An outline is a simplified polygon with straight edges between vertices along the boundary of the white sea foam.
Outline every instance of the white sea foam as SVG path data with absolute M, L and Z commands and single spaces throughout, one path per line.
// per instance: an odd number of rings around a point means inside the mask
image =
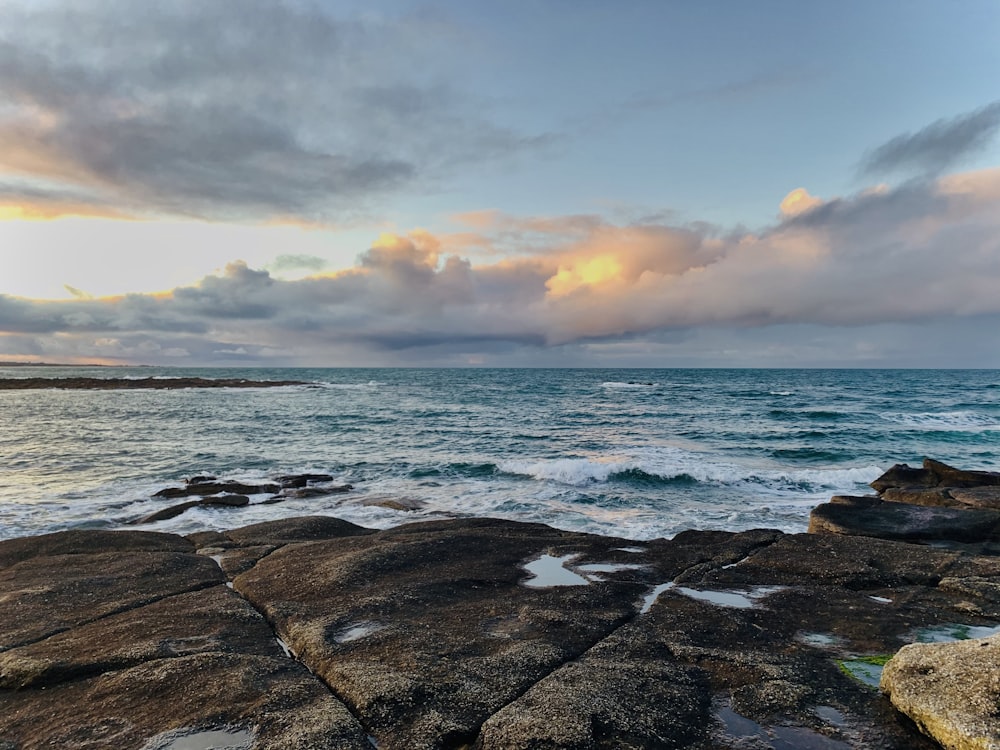
M 629 381 L 625 382 L 613 381 L 607 381 L 600 384 L 607 389 L 645 389 L 657 387 L 657 383 L 649 381 Z
M 667 446 L 654 449 L 638 449 L 631 455 L 620 455 L 591 458 L 575 458 L 501 461 L 497 466 L 501 471 L 545 481 L 554 481 L 576 486 L 608 481 L 613 475 L 628 471 L 640 471 L 650 476 L 666 480 L 688 477 L 698 482 L 728 485 L 751 483 L 774 485 L 777 490 L 783 485 L 792 484 L 797 491 L 805 489 L 802 485 L 823 489 L 847 488 L 872 481 L 884 471 L 876 465 L 842 468 L 793 469 L 772 468 L 722 461 L 703 454 Z

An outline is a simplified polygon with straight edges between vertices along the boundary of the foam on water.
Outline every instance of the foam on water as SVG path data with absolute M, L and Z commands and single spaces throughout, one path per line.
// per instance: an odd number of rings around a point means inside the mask
M 575 485 L 609 481 L 634 471 L 665 480 L 689 478 L 697 482 L 730 485 L 749 483 L 772 485 L 778 490 L 789 484 L 801 485 L 796 490 L 821 489 L 844 489 L 860 484 L 866 484 L 879 476 L 883 470 L 875 465 L 846 468 L 801 469 L 794 470 L 763 467 L 719 460 L 707 455 L 671 447 L 662 447 L 655 449 L 636 449 L 631 456 L 619 455 L 592 458 L 524 459 L 499 462 L 498 467 L 502 472 Z
M 626 382 L 612 381 L 607 381 L 600 384 L 607 389 L 644 389 L 655 388 L 658 384 L 654 382 L 648 382 L 630 381 Z
M 294 370 L 115 368 L 114 377 L 191 377 L 304 380 L 318 385 L 288 388 L 139 391 L 0 391 L 0 539 L 72 528 L 115 528 L 174 503 L 151 495 L 197 473 L 257 483 L 280 474 L 327 473 L 357 488 L 349 494 L 264 504 L 262 495 L 243 508 L 198 507 L 172 519 L 140 528 L 187 533 L 203 529 L 222 529 L 297 515 L 330 515 L 377 529 L 429 518 L 487 516 L 546 523 L 556 527 L 643 540 L 670 536 L 689 528 L 738 530 L 766 527 L 797 533 L 806 529 L 810 508 L 834 494 L 855 494 L 893 463 L 918 464 L 924 455 L 969 468 L 1000 470 L 1000 389 L 992 372 L 697 370 Z M 108 376 L 106 368 L 8 369 L 0 377 Z M 364 504 L 368 496 L 409 497 L 423 505 L 405 512 Z

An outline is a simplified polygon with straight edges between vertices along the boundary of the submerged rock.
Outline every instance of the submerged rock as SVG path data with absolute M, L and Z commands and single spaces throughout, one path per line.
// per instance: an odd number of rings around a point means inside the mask
M 363 499 L 362 504 L 366 506 L 381 507 L 393 510 L 410 512 L 419 510 L 425 507 L 424 502 L 417 498 L 396 496 L 398 497 L 374 497 Z
M 236 481 L 208 481 L 204 482 L 191 482 L 180 488 L 166 488 L 154 493 L 153 497 L 172 498 L 195 496 L 205 497 L 225 493 L 230 493 L 238 495 L 250 495 L 272 493 L 276 492 L 280 489 L 280 485 L 270 483 L 254 485 Z

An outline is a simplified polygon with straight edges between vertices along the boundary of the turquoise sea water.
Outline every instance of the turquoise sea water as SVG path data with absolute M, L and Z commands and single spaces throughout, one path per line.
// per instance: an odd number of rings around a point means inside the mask
M 0 369 L 0 377 L 131 377 L 186 376 L 313 380 L 315 386 L 260 389 L 129 391 L 0 391 L 0 539 L 76 527 L 114 528 L 165 505 L 150 493 L 198 473 L 255 481 L 279 473 L 326 472 L 357 487 L 351 494 L 265 505 L 255 503 L 245 508 L 200 508 L 147 528 L 184 532 L 207 528 L 225 528 L 291 515 L 328 514 L 375 528 L 440 516 L 485 515 L 544 522 L 562 528 L 644 539 L 671 535 L 688 528 L 738 530 L 762 526 L 803 532 L 811 507 L 836 493 L 866 493 L 866 484 L 894 462 L 917 464 L 926 455 L 968 468 L 1000 470 L 1000 371 L 836 370 L 688 370 L 302 369 L 17 368 Z M 404 497 L 424 504 L 417 512 L 396 511 L 364 504 L 383 497 Z

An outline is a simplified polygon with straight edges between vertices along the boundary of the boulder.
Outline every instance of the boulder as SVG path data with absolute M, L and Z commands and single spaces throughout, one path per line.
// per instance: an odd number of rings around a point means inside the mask
M 901 649 L 885 666 L 880 686 L 897 708 L 915 722 L 918 727 L 947 750 L 995 750 L 1000 747 L 1000 635 L 989 638 L 940 644 L 912 644 Z
M 937 486 L 964 487 L 1000 486 L 1000 472 L 965 470 L 955 468 L 943 463 L 926 457 L 923 462 L 923 468 L 933 473 L 937 480 Z
M 965 470 L 955 468 L 934 459 L 924 458 L 921 469 L 910 467 L 906 464 L 896 464 L 869 485 L 881 494 L 891 488 L 965 488 L 985 486 L 1000 486 L 1000 472 Z
M 1000 511 L 918 506 L 899 502 L 872 502 L 867 498 L 857 503 L 843 502 L 820 504 L 810 514 L 809 532 L 868 536 L 886 539 L 921 541 L 985 542 L 1000 539 Z
M 880 493 L 891 487 L 933 487 L 938 485 L 938 477 L 930 470 L 926 468 L 917 468 L 911 467 L 904 463 L 894 465 L 875 480 L 871 482 L 870 486 Z

